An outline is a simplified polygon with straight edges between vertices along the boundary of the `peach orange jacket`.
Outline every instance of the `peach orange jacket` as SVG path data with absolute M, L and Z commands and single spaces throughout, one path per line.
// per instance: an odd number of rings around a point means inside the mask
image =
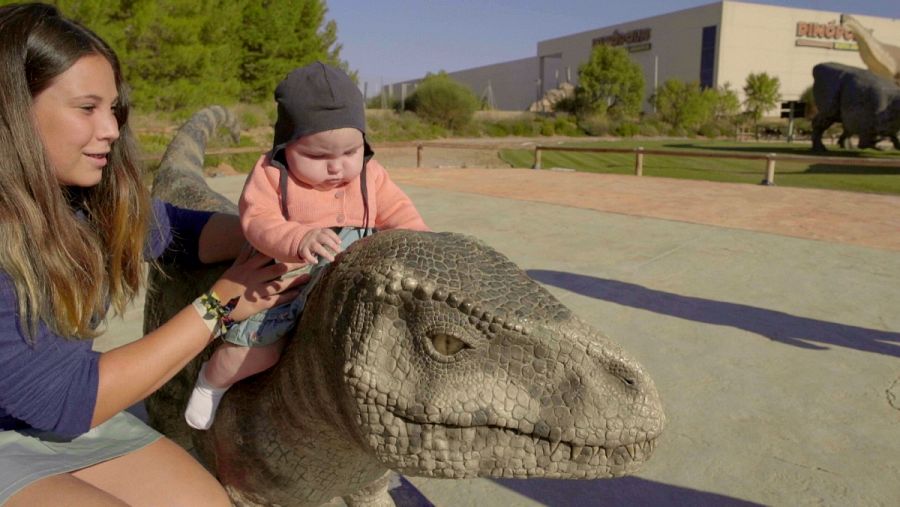
M 279 186 L 281 169 L 270 164 L 269 153 L 259 159 L 245 183 L 239 202 L 242 229 L 248 241 L 258 250 L 282 262 L 299 262 L 298 249 L 302 238 L 310 229 L 339 226 L 363 227 L 364 210 L 359 177 L 342 187 L 326 191 L 315 190 L 303 185 L 290 174 L 286 188 L 286 205 L 287 219 L 282 212 L 282 198 Z M 369 226 L 380 230 L 395 229 L 429 230 L 410 199 L 390 178 L 386 170 L 375 159 L 370 159 L 366 166 L 369 212 Z

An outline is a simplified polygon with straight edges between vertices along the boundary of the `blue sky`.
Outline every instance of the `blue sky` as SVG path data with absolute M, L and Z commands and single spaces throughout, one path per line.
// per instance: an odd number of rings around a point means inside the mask
M 338 40 L 343 46 L 341 55 L 359 75 L 360 82 L 369 81 L 369 94 L 373 95 L 380 85 L 424 76 L 428 72 L 443 70 L 452 71 L 534 56 L 539 41 L 701 5 L 711 4 L 711 0 L 413 0 L 325 0 L 329 10 L 325 18 L 337 21 Z M 752 0 L 757 3 L 895 18 L 900 18 L 900 0 Z

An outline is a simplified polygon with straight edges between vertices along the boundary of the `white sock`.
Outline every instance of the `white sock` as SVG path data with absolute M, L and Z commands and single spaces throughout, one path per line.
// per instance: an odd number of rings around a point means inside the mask
M 206 430 L 210 428 L 215 418 L 215 414 L 218 406 L 224 394 L 230 386 L 219 388 L 210 385 L 207 381 L 204 373 L 208 363 L 203 363 L 201 369 L 187 405 L 184 415 L 186 421 L 188 425 L 195 429 L 202 430 Z

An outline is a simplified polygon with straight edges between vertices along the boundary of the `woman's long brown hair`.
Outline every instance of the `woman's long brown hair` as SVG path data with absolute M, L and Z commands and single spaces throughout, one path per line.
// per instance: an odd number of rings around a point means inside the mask
M 42 4 L 15 4 L 0 7 L 0 269 L 13 281 L 18 299 L 20 323 L 25 334 L 33 339 L 41 321 L 61 335 L 73 338 L 96 337 L 96 323 L 105 317 L 109 306 L 120 314 L 142 285 L 141 258 L 151 214 L 149 198 L 137 159 L 132 135 L 127 126 L 128 94 L 115 53 L 104 41 L 84 26 L 62 17 L 55 7 Z M 114 142 L 100 184 L 89 188 L 66 188 L 57 183 L 32 115 L 32 99 L 83 56 L 102 55 L 113 67 L 119 99 L 116 114 L 121 136 Z

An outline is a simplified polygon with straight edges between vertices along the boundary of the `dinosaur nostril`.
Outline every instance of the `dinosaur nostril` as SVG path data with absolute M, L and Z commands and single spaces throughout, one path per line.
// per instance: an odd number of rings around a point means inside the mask
M 620 380 L 623 384 L 629 388 L 637 389 L 641 388 L 641 372 L 628 363 L 616 361 L 609 368 L 609 372 L 615 377 Z

